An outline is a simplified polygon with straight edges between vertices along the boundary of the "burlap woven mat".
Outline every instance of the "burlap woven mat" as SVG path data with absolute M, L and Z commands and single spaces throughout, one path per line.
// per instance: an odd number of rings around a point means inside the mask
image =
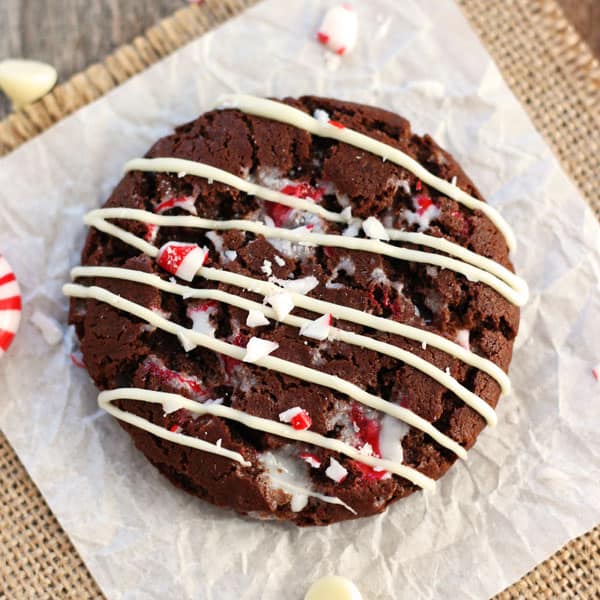
M 596 214 L 600 218 L 600 65 L 566 20 L 554 0 L 458 0 L 466 15 L 496 61 L 509 85 L 528 110 L 537 128 L 551 145 L 566 170 L 577 183 Z M 0 599 L 102 598 L 102 594 L 69 540 L 5 438 L 0 431 Z M 73 111 L 91 101 L 194 38 L 253 4 L 257 0 L 207 0 L 201 5 L 184 8 L 106 58 L 103 63 L 94 65 L 70 79 L 38 102 L 0 122 L 0 157 Z M 600 598 L 600 526 L 573 541 L 495 598 L 501 600 L 517 598 Z

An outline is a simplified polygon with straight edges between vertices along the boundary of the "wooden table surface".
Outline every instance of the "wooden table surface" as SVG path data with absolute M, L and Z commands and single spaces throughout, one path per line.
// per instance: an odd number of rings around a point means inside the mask
M 62 81 L 92 63 L 100 60 L 117 47 L 128 42 L 160 19 L 186 4 L 186 0 L 104 0 L 99 2 L 87 0 L 0 0 L 0 59 L 11 57 L 35 58 L 55 65 Z M 566 13 L 592 48 L 596 55 L 600 58 L 600 0 L 559 0 Z M 0 94 L 0 118 L 7 114 L 9 107 L 8 101 Z

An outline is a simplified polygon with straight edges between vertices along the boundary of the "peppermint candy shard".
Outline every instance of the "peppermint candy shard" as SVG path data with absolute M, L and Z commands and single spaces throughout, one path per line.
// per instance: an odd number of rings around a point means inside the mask
M 348 472 L 335 458 L 330 458 L 330 463 L 325 472 L 325 475 L 337 483 L 341 483 L 347 476 Z
M 255 310 L 251 310 L 248 312 L 248 316 L 246 320 L 246 325 L 249 327 L 257 327 L 269 325 L 269 321 L 261 311 Z
M 299 458 L 303 460 L 312 468 L 320 468 L 321 462 L 316 455 L 309 452 L 303 452 L 299 454 Z
M 286 292 L 282 292 L 269 296 L 265 297 L 266 302 L 271 305 L 275 312 L 278 320 L 282 320 L 294 309 L 294 304 L 291 295 Z
M 356 13 L 350 5 L 346 3 L 330 8 L 326 13 L 317 33 L 317 40 L 333 52 L 339 55 L 343 55 L 351 51 L 354 47 L 356 43 L 358 35 L 358 18 Z
M 156 261 L 159 266 L 173 275 L 186 281 L 192 281 L 199 268 L 205 264 L 208 257 L 208 252 L 207 248 L 200 248 L 197 244 L 193 244 L 180 242 L 168 242 L 160 248 Z
M 362 228 L 365 233 L 369 238 L 374 239 L 380 240 L 389 241 L 389 235 L 385 229 L 382 223 L 375 217 L 371 216 L 366 219 L 362 224 Z
M 314 320 L 302 326 L 300 330 L 300 335 L 321 341 L 327 339 L 330 333 L 332 322 L 332 316 L 329 312 Z
M 243 358 L 243 361 L 249 363 L 254 363 L 267 356 L 279 347 L 278 343 L 256 337 L 251 337 L 246 347 L 246 352 Z
M 307 430 L 312 424 L 312 420 L 307 411 L 298 406 L 296 406 L 280 413 L 279 416 L 280 421 L 286 423 L 290 423 L 295 430 Z

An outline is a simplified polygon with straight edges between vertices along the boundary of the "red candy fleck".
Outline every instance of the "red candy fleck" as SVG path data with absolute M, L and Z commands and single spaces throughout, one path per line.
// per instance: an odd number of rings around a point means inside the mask
M 330 125 L 339 129 L 345 129 L 345 126 L 341 123 L 338 121 L 333 120 L 329 120 L 328 122 L 329 124 Z
M 420 195 L 416 197 L 415 201 L 417 205 L 417 214 L 420 216 L 424 214 L 429 207 L 433 205 L 431 198 L 425 195 Z
M 241 361 L 226 355 L 220 355 L 223 361 L 224 368 L 227 375 L 230 376 L 233 371 L 237 366 L 241 364 Z M 239 333 L 231 340 L 231 344 L 241 347 L 245 347 L 247 344 L 246 338 L 243 334 Z
M 309 464 L 312 468 L 319 468 L 321 465 L 321 461 L 316 455 L 309 452 L 303 452 L 299 454 L 299 457 Z
M 281 193 L 303 199 L 309 199 L 316 202 L 320 201 L 324 194 L 324 190 L 313 187 L 306 183 L 289 184 L 280 189 Z M 285 222 L 289 214 L 293 210 L 291 207 L 277 203 L 268 202 L 266 205 L 266 213 L 272 218 L 274 223 L 277 227 L 281 227 Z
M 600 365 L 598 365 L 598 366 L 592 369 L 592 374 L 596 381 L 600 381 Z
M 155 208 L 154 212 L 161 213 L 176 207 L 181 206 L 190 212 L 190 209 L 194 206 L 192 197 L 182 196 L 180 197 L 173 197 L 166 200 L 162 202 Z
M 70 355 L 70 359 L 73 365 L 79 368 L 85 368 L 85 364 L 84 364 L 80 353 L 71 353 Z
M 336 54 L 341 56 L 342 55 L 346 52 L 346 48 L 344 47 L 340 47 L 336 52 Z
M 415 187 L 417 191 L 421 191 L 422 189 L 422 184 L 421 180 L 417 180 Z
M 181 431 L 181 427 L 177 424 L 173 424 L 168 428 L 170 432 L 177 433 L 180 431 Z
M 150 374 L 175 387 L 179 388 L 183 388 L 190 392 L 193 397 L 201 397 L 206 395 L 205 390 L 195 378 L 187 377 L 176 371 L 170 369 L 150 359 L 147 364 L 147 369 Z
M 145 241 L 147 241 L 151 243 L 155 240 L 157 229 L 158 231 L 158 225 L 152 224 L 147 224 L 146 227 L 147 231 L 144 237 Z
M 301 411 L 291 419 L 290 423 L 295 430 L 305 430 L 309 428 L 312 424 L 312 420 L 309 414 L 304 410 Z
M 317 38 L 320 43 L 325 45 L 326 44 L 328 43 L 329 39 L 329 35 L 326 34 L 322 32 L 318 32 L 317 34 Z
M 379 438 L 381 426 L 377 420 L 368 418 L 359 404 L 353 404 L 351 411 L 351 420 L 362 446 L 369 444 L 373 451 L 372 455 L 376 457 L 381 457 Z M 361 471 L 364 477 L 368 479 L 379 480 L 388 474 L 386 470 L 378 470 L 358 461 L 353 461 L 355 466 Z

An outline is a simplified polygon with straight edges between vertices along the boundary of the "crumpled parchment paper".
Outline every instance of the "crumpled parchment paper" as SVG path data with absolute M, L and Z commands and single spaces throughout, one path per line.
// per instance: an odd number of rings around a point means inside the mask
M 358 48 L 335 65 L 313 38 L 328 2 L 269 0 L 201 38 L 60 123 L 0 161 L 0 247 L 18 274 L 25 302 L 22 330 L 0 366 L 0 425 L 108 598 L 299 599 L 313 579 L 333 572 L 352 577 L 368 599 L 411 598 L 486 598 L 506 587 L 568 540 L 600 523 L 600 385 L 590 371 L 600 360 L 600 228 L 579 193 L 566 177 L 460 13 L 450 0 L 375 0 L 354 2 L 361 16 Z M 466 463 L 457 464 L 438 486 L 437 494 L 417 493 L 376 517 L 314 530 L 251 520 L 211 507 L 171 487 L 135 449 L 116 423 L 96 409 L 96 393 L 85 372 L 69 363 L 70 341 L 50 346 L 29 318 L 36 310 L 65 323 L 67 304 L 60 291 L 78 257 L 84 235 L 82 215 L 105 199 L 119 178 L 124 161 L 142 154 L 157 137 L 211 107 L 220 93 L 234 91 L 277 96 L 314 93 L 376 104 L 407 116 L 418 133 L 428 132 L 453 153 L 492 204 L 498 207 L 517 232 L 516 266 L 531 286 L 531 299 L 524 311 L 511 372 L 515 392 L 500 402 L 498 427 L 484 431 Z

